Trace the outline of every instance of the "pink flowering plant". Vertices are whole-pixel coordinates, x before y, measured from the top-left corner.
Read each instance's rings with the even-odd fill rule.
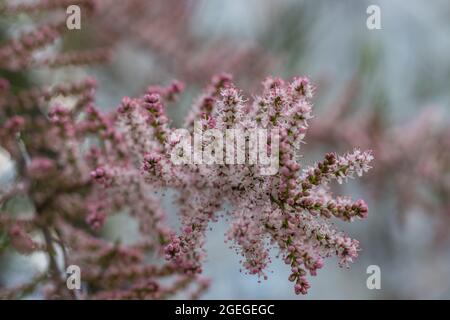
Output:
[[[306,277],[307,272],[314,276],[323,265],[323,259],[334,254],[340,258],[340,265],[346,265],[358,256],[359,245],[357,241],[334,229],[329,220],[335,218],[348,221],[367,217],[368,209],[363,200],[354,201],[347,197],[334,197],[330,191],[329,184],[333,181],[340,183],[356,175],[360,176],[370,168],[369,164],[373,158],[370,151],[362,152],[358,149],[341,156],[331,153],[326,154],[323,160],[311,166],[301,167],[299,160],[299,147],[305,137],[311,117],[311,107],[312,88],[307,78],[296,78],[289,83],[277,78],[268,78],[263,83],[263,93],[250,103],[243,98],[241,93],[232,83],[229,75],[223,74],[214,78],[205,92],[196,102],[186,120],[186,129],[192,132],[200,128],[222,130],[239,129],[243,132],[253,128],[277,129],[279,135],[278,172],[272,175],[261,175],[257,164],[244,163],[238,164],[221,163],[207,164],[186,163],[181,165],[172,163],[171,156],[180,141],[168,125],[163,94],[152,89],[144,96],[135,99],[125,98],[118,110],[117,120],[121,127],[121,132],[135,156],[135,162],[125,164],[107,161],[92,172],[92,177],[112,193],[121,188],[130,189],[130,182],[134,176],[153,189],[170,188],[178,191],[177,199],[182,227],[179,234],[171,233],[164,250],[166,259],[188,274],[201,273],[205,253],[203,249],[205,234],[210,223],[218,219],[222,208],[231,223],[225,239],[243,258],[243,266],[248,273],[265,278],[270,259],[270,248],[278,249],[279,255],[291,269],[290,281],[294,282],[295,292],[305,294],[310,286]],[[199,148],[203,151],[215,140],[208,139],[201,141]],[[264,147],[269,153],[274,140],[264,141]],[[139,176],[137,173],[136,164],[141,164]],[[198,123],[197,129],[193,123]]]
[[[273,252],[288,265],[295,293],[306,294],[310,286],[306,275],[315,276],[327,257],[337,255],[340,266],[346,266],[358,256],[359,243],[334,227],[331,221],[338,219],[348,222],[367,217],[368,209],[364,201],[333,195],[331,186],[367,172],[373,159],[371,152],[357,149],[345,154],[328,153],[319,161],[309,166],[301,163],[301,146],[306,139],[312,114],[313,88],[308,78],[298,77],[289,82],[276,78],[265,78],[261,94],[248,100],[234,84],[231,75],[217,74],[193,104],[185,120],[184,130],[174,128],[166,112],[168,104],[176,103],[185,86],[177,80],[166,86],[151,86],[140,96],[123,98],[119,107],[109,112],[101,111],[95,100],[97,81],[92,78],[52,85],[31,85],[26,80],[30,68],[59,68],[104,63],[110,60],[110,47],[79,51],[47,51],[47,57],[36,54],[66,35],[64,22],[51,22],[3,43],[0,47],[0,145],[14,164],[15,177],[0,189],[0,255],[11,249],[23,255],[44,254],[48,262],[45,271],[16,286],[0,286],[0,298],[20,298],[36,292],[49,299],[164,299],[180,294],[197,299],[208,287],[209,281],[201,276],[205,254],[206,230],[222,216],[230,222],[224,239],[242,258],[242,264],[247,273],[266,279]],[[127,244],[106,239],[100,231],[111,216],[124,212],[138,222],[139,236],[135,243]],[[68,1],[43,1],[21,6],[1,6],[1,12],[33,14],[64,9]],[[177,231],[169,223],[161,202],[166,190],[174,190],[181,228]],[[82,271],[82,289],[73,291],[67,287],[65,269],[76,264]],[[258,156],[250,153],[255,144],[250,133],[256,130],[268,133],[257,139]],[[90,14],[95,14],[96,0],[79,1]],[[25,201],[29,209],[21,211],[13,205],[18,201]],[[214,133],[196,141],[195,136],[204,132]],[[274,166],[267,172],[267,155]],[[181,163],[173,160],[178,157],[187,160]],[[226,144],[216,137],[225,135]],[[226,132],[235,132],[230,140]],[[193,134],[194,142],[185,139]]]

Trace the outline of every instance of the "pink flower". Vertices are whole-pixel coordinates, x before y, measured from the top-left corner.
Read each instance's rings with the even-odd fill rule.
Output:
[[[295,282],[294,292],[305,294],[310,286],[306,278],[307,272],[314,276],[324,264],[324,259],[335,253],[340,259],[340,265],[346,265],[357,257],[359,243],[336,230],[328,220],[334,217],[347,221],[367,217],[368,209],[363,200],[352,201],[349,197],[334,197],[329,190],[329,184],[335,181],[339,183],[368,171],[373,158],[370,152],[362,152],[358,149],[341,156],[334,153],[327,153],[324,160],[302,170],[297,155],[308,128],[308,122],[312,117],[312,106],[310,102],[312,88],[307,78],[296,78],[290,84],[279,78],[265,79],[263,95],[255,98],[255,103],[247,103],[238,89],[227,80],[227,85],[220,90],[220,96],[209,96],[211,103],[203,113],[197,113],[197,119],[205,128],[234,129],[259,128],[266,129],[278,129],[280,137],[278,174],[271,176],[259,176],[256,164],[224,165],[210,165],[192,164],[181,167],[170,162],[168,152],[147,153],[144,157],[143,172],[148,183],[161,187],[177,189],[180,194],[179,201],[182,227],[180,235],[171,237],[171,241],[165,248],[165,256],[188,274],[200,272],[202,259],[204,258],[203,246],[208,225],[215,220],[218,209],[226,202],[232,207],[228,215],[231,222],[226,241],[243,257],[242,264],[249,274],[255,274],[263,278],[267,277],[265,270],[270,263],[268,242],[282,253],[284,262],[293,270],[288,279]],[[158,94],[144,97],[144,106],[152,115],[150,124],[155,127],[167,123]],[[168,139],[155,130],[152,137],[160,143],[175,148],[180,139]],[[216,119],[215,125],[211,125],[207,119]],[[186,123],[190,125],[192,119],[190,114]],[[270,150],[270,140],[265,147]]]
[[[12,244],[15,249],[19,252],[23,254],[30,254],[39,247],[32,239],[29,234],[25,231],[23,227],[18,224],[13,224],[9,230],[9,237]]]
[[[37,158],[33,158],[27,167],[27,171],[29,176],[35,179],[41,179],[45,178],[50,174],[55,172],[56,166],[55,162],[52,160],[48,158],[42,157],[35,157]]]

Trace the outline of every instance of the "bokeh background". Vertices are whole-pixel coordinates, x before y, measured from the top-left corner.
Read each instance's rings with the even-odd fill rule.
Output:
[[[110,0],[111,6],[102,7],[102,19],[90,24],[60,46],[77,47],[92,43],[114,44],[114,60],[108,65],[57,71],[34,71],[28,75],[35,82],[57,83],[64,80],[93,75],[98,78],[97,104],[105,110],[115,108],[124,95],[134,96],[152,84],[167,84],[172,78],[186,82],[187,89],[180,101],[168,109],[175,126],[180,126],[192,100],[213,74],[222,71],[230,72],[248,98],[258,91],[263,77],[271,75],[289,78],[298,75],[309,75],[316,87],[313,127],[318,128],[303,148],[305,162],[314,162],[323,151],[346,150],[352,141],[375,151],[374,173],[347,185],[344,193],[366,199],[371,211],[367,220],[341,225],[351,236],[359,240],[362,248],[359,258],[348,270],[337,267],[337,262],[332,257],[311,281],[312,288],[307,296],[296,296],[287,280],[289,269],[276,258],[270,268],[269,279],[259,283],[257,278],[240,273],[239,257],[224,243],[225,220],[214,224],[208,233],[207,250],[208,257],[204,272],[213,280],[210,290],[202,297],[210,299],[385,299],[450,298],[450,244],[448,234],[450,223],[447,190],[434,206],[415,205],[415,195],[403,197],[400,190],[431,185],[436,182],[425,181],[414,168],[414,159],[422,159],[421,164],[435,161],[427,152],[441,153],[450,145],[441,144],[441,148],[420,149],[420,145],[427,143],[427,130],[444,130],[449,123],[450,103],[450,1],[401,0],[391,1],[322,0],[308,1],[294,0],[272,1],[267,0],[141,1],[139,9],[116,0]],[[0,256],[0,279],[3,284],[17,283],[26,275],[46,267],[45,257],[35,254],[27,258],[8,251]],[[414,129],[414,147],[406,148],[404,159],[391,166],[382,164],[377,168],[379,144],[392,148],[411,138],[411,131],[402,128],[420,118],[429,116],[438,118]],[[118,215],[108,220],[102,231],[105,237],[132,241],[135,226],[126,216]],[[366,7],[376,3],[381,9],[381,30],[369,30],[366,26]],[[381,290],[369,290],[366,285],[368,265],[378,265],[381,270]],[[4,153],[0,158],[0,182],[5,185],[14,175],[13,167]],[[438,182],[449,188],[450,161],[437,168]],[[347,139],[344,143],[335,128],[369,137],[363,141]],[[170,192],[164,201],[172,221],[176,225],[176,211],[170,202]],[[321,124],[336,118],[329,127],[320,129]],[[336,117],[336,109],[346,111],[342,118]],[[400,178],[403,187],[394,184]],[[379,126],[374,126],[374,113]],[[429,187],[431,198],[435,189]],[[1,30],[9,34],[15,30]]]

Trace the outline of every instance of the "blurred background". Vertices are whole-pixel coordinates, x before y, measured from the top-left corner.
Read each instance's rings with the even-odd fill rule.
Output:
[[[239,257],[224,242],[225,220],[211,225],[206,246],[208,257],[204,272],[213,282],[203,299],[450,299],[450,133],[448,128],[450,108],[450,2],[410,0],[385,1],[325,0],[306,1],[296,0],[271,1],[267,0],[137,1],[106,0],[100,7],[100,17],[57,45],[66,48],[88,46],[92,44],[113,48],[114,58],[110,64],[86,68],[30,71],[27,75],[30,82],[51,84],[92,74],[98,79],[97,104],[104,110],[116,108],[123,96],[137,95],[150,85],[167,85],[174,78],[186,83],[186,91],[177,103],[170,106],[168,111],[174,120],[173,125],[180,126],[192,101],[215,73],[229,71],[248,99],[259,92],[263,78],[270,75],[288,79],[300,75],[308,75],[315,85],[314,119],[302,150],[305,163],[314,163],[325,152],[350,150],[355,146],[374,150],[374,168],[371,174],[349,183],[341,193],[366,199],[370,210],[368,219],[350,224],[342,224],[342,229],[360,241],[362,250],[358,259],[348,270],[337,267],[336,259],[331,258],[312,280],[308,296],[295,296],[288,280],[289,268],[276,258],[270,268],[269,279],[258,282],[257,278],[240,273]],[[0,279],[5,284],[19,283],[23,274],[45,266],[45,258],[37,254],[27,257],[9,252],[0,256]],[[133,236],[133,224],[124,216],[119,215],[109,219],[102,231],[106,237],[127,239]],[[368,5],[377,4],[381,10],[381,30],[369,30],[366,25]],[[381,268],[381,290],[368,290],[366,268],[375,264]],[[4,185],[14,173],[6,154],[0,156],[0,180]],[[170,193],[164,201],[173,223],[177,224],[175,208],[171,205]],[[15,31],[3,28],[3,34]]]

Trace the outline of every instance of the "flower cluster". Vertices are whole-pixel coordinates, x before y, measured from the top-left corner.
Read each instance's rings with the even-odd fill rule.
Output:
[[[8,154],[14,164],[14,178],[5,185],[0,185],[0,256],[12,249],[23,255],[40,254],[47,257],[47,268],[18,286],[0,287],[0,299],[22,298],[33,292],[50,299],[164,299],[180,293],[197,299],[208,286],[209,282],[196,274],[188,275],[177,264],[164,261],[164,249],[174,233],[167,224],[166,216],[153,187],[147,184],[139,169],[133,164],[140,163],[141,154],[134,153],[134,141],[123,134],[121,128],[129,126],[149,126],[148,131],[161,127],[154,119],[161,119],[161,108],[153,98],[162,95],[165,100],[175,99],[183,86],[177,81],[169,87],[150,87],[148,99],[139,99],[148,103],[146,123],[135,123],[136,115],[126,108],[120,113],[102,113],[95,103],[96,82],[91,76],[81,80],[50,85],[31,86],[26,79],[26,72],[29,68],[79,66],[83,64],[97,64],[109,59],[109,49],[95,49],[84,51],[57,52],[38,60],[38,51],[47,48],[67,33],[63,23],[46,23],[14,39],[3,41],[0,47],[0,71],[7,78],[0,78],[0,152]],[[117,213],[125,213],[137,221],[139,227],[137,239],[131,244],[104,239],[102,229],[108,218]],[[45,13],[51,10],[59,14],[58,18],[65,18],[65,9],[68,3],[94,8],[94,0],[67,1],[58,0],[16,4],[2,3],[0,10],[11,15],[25,13]],[[82,289],[77,291],[67,290],[65,269],[70,265],[80,266],[82,273]],[[25,212],[13,205],[16,201],[25,201],[30,209]],[[135,102],[130,102],[131,110]],[[142,141],[142,136],[134,138]]]
[[[340,183],[356,175],[360,176],[371,168],[369,164],[373,158],[370,152],[363,152],[358,149],[341,156],[334,153],[326,154],[325,159],[312,166],[302,167],[299,161],[299,146],[303,141],[308,128],[308,120],[312,118],[310,100],[313,89],[307,78],[296,78],[290,83],[278,78],[265,79],[263,93],[251,102],[246,101],[227,75],[219,75],[214,78],[194,105],[192,113],[188,115],[185,128],[193,132],[201,128],[221,130],[229,129],[246,130],[258,128],[278,131],[280,140],[278,173],[273,175],[260,175],[262,163],[229,164],[195,164],[195,162],[178,165],[171,161],[171,155],[179,146],[175,128],[169,128],[162,97],[155,93],[139,98],[125,98],[118,110],[119,115],[127,113],[128,124],[122,127],[122,134],[134,150],[134,154],[145,153],[141,158],[141,174],[147,184],[159,188],[170,188],[178,191],[176,202],[179,209],[182,226],[179,234],[171,234],[164,250],[166,259],[190,275],[201,272],[204,255],[205,234],[211,222],[216,221],[223,212],[231,222],[225,239],[243,258],[243,265],[248,272],[265,278],[270,258],[270,249],[275,248],[291,268],[290,280],[295,282],[295,293],[306,293],[309,286],[306,276],[308,272],[314,276],[323,265],[323,259],[334,254],[339,257],[341,265],[346,265],[357,257],[359,242],[334,229],[330,218],[337,218],[346,221],[367,217],[368,207],[362,199],[354,201],[347,197],[333,197],[329,185],[333,181]],[[108,161],[93,172],[93,177],[108,190],[118,186],[130,187],[129,172]],[[266,151],[276,146],[270,139],[261,146]],[[205,150],[210,147],[211,140],[205,139],[198,148]]]
[[[312,115],[311,97],[314,91],[309,79],[300,77],[287,82],[279,78],[268,78],[263,81],[263,93],[248,101],[226,73],[217,74],[194,103],[185,120],[185,133],[194,134],[207,130],[218,132],[232,130],[244,134],[245,144],[252,145],[247,133],[258,129],[276,134],[256,142],[260,151],[254,160],[236,140],[236,152],[245,152],[243,163],[210,135],[193,146],[192,151],[213,151],[234,159],[236,163],[195,163],[175,164],[170,156],[179,150],[182,137],[172,125],[166,111],[167,103],[176,101],[185,86],[177,80],[166,86],[151,86],[140,96],[124,99],[114,112],[102,112],[95,102],[96,81],[91,78],[49,86],[32,86],[26,81],[17,82],[17,73],[24,79],[29,68],[78,66],[109,62],[111,43],[121,36],[113,32],[98,32],[108,45],[89,50],[61,52],[54,47],[46,57],[39,54],[67,35],[63,18],[18,35],[0,46],[0,67],[7,78],[0,78],[0,144],[14,163],[15,177],[0,193],[0,250],[13,249],[22,254],[42,253],[47,257],[48,268],[20,286],[0,289],[0,298],[18,298],[37,291],[48,298],[115,299],[163,299],[182,293],[197,299],[210,283],[201,277],[206,229],[224,214],[231,223],[224,239],[242,258],[242,265],[248,273],[266,279],[273,249],[290,268],[295,292],[305,294],[310,286],[306,274],[316,275],[327,256],[336,255],[343,267],[357,257],[359,243],[331,225],[333,218],[349,221],[367,217],[368,209],[364,201],[333,195],[329,186],[335,181],[339,183],[369,170],[372,154],[357,149],[343,155],[329,153],[320,161],[308,167],[300,163],[300,148],[306,137]],[[99,29],[117,19],[118,30],[122,28],[122,22],[134,21],[133,27],[146,45],[179,61],[185,60],[183,54],[196,47],[194,39],[188,38],[178,47],[169,41],[188,21],[183,19],[167,19],[174,14],[161,10],[153,20],[144,14],[147,2],[134,0],[115,6],[128,14],[113,12],[93,22]],[[117,213],[127,214],[138,223],[138,239],[130,244],[106,240],[101,233],[103,226]],[[67,0],[2,5],[0,10],[9,14],[63,13]],[[176,203],[182,228],[177,232],[168,224],[161,202],[161,196],[167,188],[176,191]],[[221,59],[212,46],[194,66],[194,73],[187,64],[180,74],[191,80],[200,71],[210,73]],[[81,268],[83,285],[80,291],[67,290],[64,269],[73,263]],[[100,3],[94,0],[73,1],[87,8],[90,16]],[[268,175],[265,160],[267,154],[274,155],[277,170]],[[12,204],[19,199],[28,203],[31,212],[18,212]],[[187,9],[178,1],[177,7],[184,17]],[[242,57],[237,54],[236,66]]]

